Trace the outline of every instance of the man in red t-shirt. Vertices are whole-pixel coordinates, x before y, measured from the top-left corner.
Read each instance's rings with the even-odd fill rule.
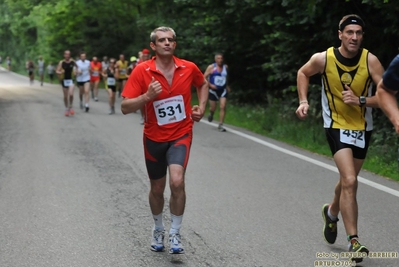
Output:
[[[101,62],[98,61],[97,57],[93,57],[93,59],[90,64],[90,80],[92,95],[95,101],[98,101],[98,88],[100,79],[100,75],[102,71],[102,66]]]
[[[192,130],[194,121],[198,121],[202,118],[205,111],[208,94],[208,85],[202,73],[194,63],[174,57],[174,51],[176,47],[176,35],[173,29],[166,27],[159,27],[152,32],[150,46],[155,53],[155,57],[136,66],[128,80],[122,95],[124,97],[121,108],[123,114],[131,113],[143,108],[145,112],[144,138],[143,138],[147,171],[150,179],[150,186],[149,201],[155,224],[152,233],[151,251],[164,251],[164,237],[165,233],[162,214],[164,203],[164,191],[166,184],[166,174],[169,166],[171,196],[170,200],[171,226],[169,233],[169,253],[176,254],[184,253],[184,249],[181,243],[180,231],[186,198],[185,193],[184,176],[189,157],[192,138]],[[200,105],[191,106],[191,86],[196,87]]]

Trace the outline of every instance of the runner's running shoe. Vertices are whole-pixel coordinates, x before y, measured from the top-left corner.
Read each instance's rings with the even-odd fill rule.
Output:
[[[336,240],[337,234],[337,225],[338,219],[335,221],[334,221],[328,216],[328,212],[329,204],[325,204],[322,208],[322,213],[323,219],[325,223],[323,228],[324,238],[326,242],[330,244],[334,244]]]
[[[212,122],[213,120],[213,115],[211,112],[208,116],[208,122]]]
[[[169,237],[169,246],[170,244],[169,253],[172,254],[184,254],[185,252],[181,242],[181,237],[179,233],[174,233],[176,234],[170,234]]]
[[[65,116],[67,116],[68,118],[69,114],[69,110],[67,109],[65,112]]]
[[[354,239],[350,240],[349,252],[355,254],[354,257],[352,257],[351,256],[350,261],[354,261],[357,263],[362,262],[364,257],[367,257],[369,251],[366,246],[360,244],[358,240],[357,239]]]
[[[219,132],[226,132],[226,130],[223,126],[223,124],[219,124],[218,128]]]
[[[156,230],[154,227],[152,231],[151,249],[152,251],[157,252],[161,252],[165,250],[164,242],[165,232],[164,230]]]
[[[71,107],[69,111],[70,115],[74,115],[75,113],[73,109]]]

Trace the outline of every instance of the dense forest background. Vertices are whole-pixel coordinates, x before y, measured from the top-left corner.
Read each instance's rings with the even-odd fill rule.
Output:
[[[103,56],[116,57],[122,52],[128,58],[144,48],[149,48],[149,34],[155,28],[162,25],[173,27],[177,34],[178,56],[195,62],[204,71],[206,66],[211,63],[215,52],[224,52],[225,61],[229,66],[230,82],[233,92],[230,99],[237,104],[267,107],[272,106],[277,107],[276,114],[279,118],[295,120],[294,110],[297,106],[296,81],[296,70],[307,61],[313,53],[322,51],[331,46],[339,46],[337,29],[339,21],[344,15],[355,13],[361,16],[366,24],[363,45],[379,58],[385,68],[398,52],[399,42],[399,2],[390,0],[191,0],[0,0],[0,56],[13,58],[13,66],[22,69],[27,59],[35,60],[42,54],[47,62],[60,60],[64,50],[69,49],[75,57],[82,50],[86,51],[89,58],[93,56]],[[390,124],[379,110],[374,115],[376,119],[376,130],[374,135],[373,148],[378,150],[380,156],[391,162],[398,152],[391,150],[399,144]],[[320,113],[320,77],[315,77],[312,81],[309,97],[312,110],[310,121],[322,131]],[[266,127],[270,127],[270,122],[263,122]],[[315,136],[323,133],[315,132]]]

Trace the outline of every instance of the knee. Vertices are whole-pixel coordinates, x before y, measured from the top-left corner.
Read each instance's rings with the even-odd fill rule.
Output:
[[[348,176],[346,177],[341,177],[341,186],[342,190],[349,191],[356,191],[357,187],[357,180],[355,176]]]
[[[163,185],[159,183],[160,184],[156,183],[153,183],[151,186],[150,193],[155,197],[163,197],[164,190],[164,186]]]
[[[184,177],[183,175],[177,175],[175,176],[170,178],[170,189],[173,195],[174,194],[178,194],[184,192],[185,188]]]

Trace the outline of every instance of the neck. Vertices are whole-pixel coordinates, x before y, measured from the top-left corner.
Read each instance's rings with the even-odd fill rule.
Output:
[[[358,53],[358,49],[356,52],[352,52],[348,51],[341,46],[341,47],[338,48],[338,50],[343,57],[347,58],[351,59],[349,58],[354,58]]]
[[[162,70],[172,68],[170,67],[174,67],[175,64],[172,56],[163,57],[158,55],[156,57],[156,64],[157,68]]]

